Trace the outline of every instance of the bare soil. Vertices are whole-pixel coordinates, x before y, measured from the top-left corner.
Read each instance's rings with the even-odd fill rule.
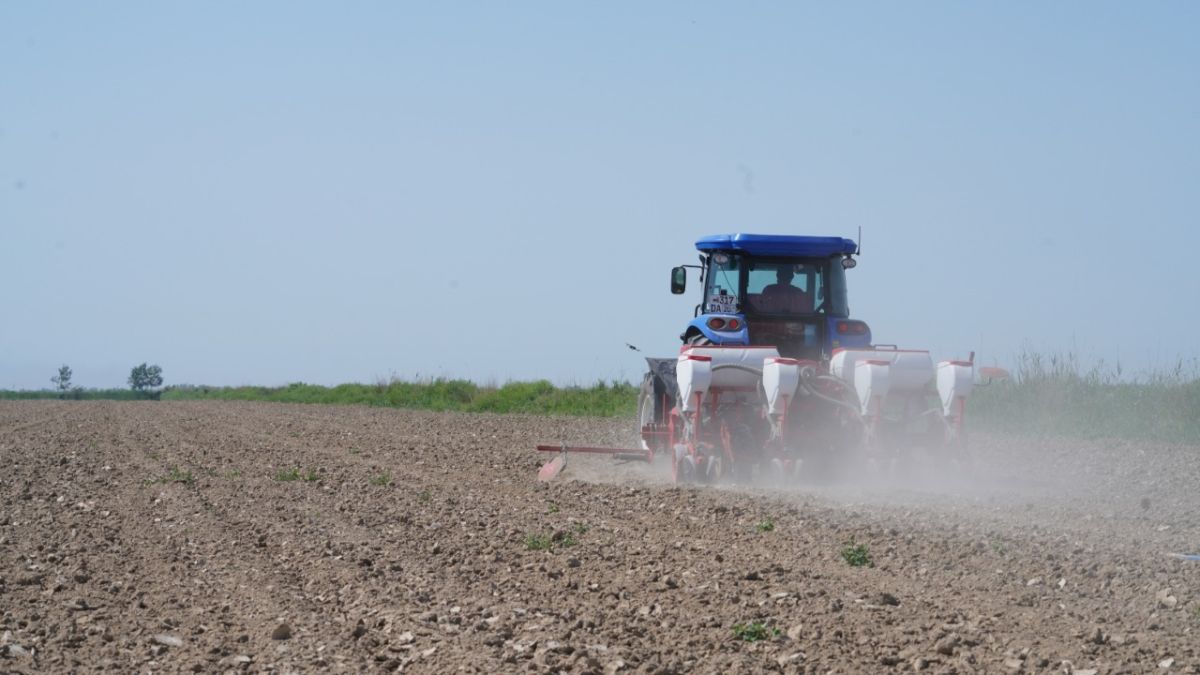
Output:
[[[1200,448],[1146,443],[976,438],[970,466],[915,465],[902,477],[867,476],[852,484],[787,489],[671,486],[664,467],[616,464],[604,458],[573,459],[559,480],[537,484],[535,443],[629,444],[632,424],[622,420],[426,413],[385,409],[242,403],[3,402],[0,416],[0,672],[150,671],[708,673],[1200,672],[1200,564],[1169,555],[1200,552]],[[845,558],[857,547],[873,565],[852,567]]]

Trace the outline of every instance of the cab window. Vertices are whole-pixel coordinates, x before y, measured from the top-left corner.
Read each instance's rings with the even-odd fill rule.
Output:
[[[794,260],[748,260],[747,265],[747,278],[746,297],[750,309],[756,313],[779,315],[811,314],[820,306],[823,290],[823,262],[798,262]]]
[[[710,256],[705,288],[704,305],[704,311],[708,313],[733,313],[741,311],[740,301],[738,293],[741,268],[741,260],[739,256],[718,252]]]

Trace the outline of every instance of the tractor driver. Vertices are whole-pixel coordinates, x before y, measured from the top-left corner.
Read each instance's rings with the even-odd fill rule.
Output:
[[[808,293],[792,284],[795,275],[791,265],[778,268],[776,272],[777,283],[769,285],[763,288],[758,305],[761,311],[773,313],[811,313],[813,308],[812,298]]]

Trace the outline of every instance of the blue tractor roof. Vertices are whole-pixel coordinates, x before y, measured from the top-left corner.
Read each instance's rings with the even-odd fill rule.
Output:
[[[812,236],[743,234],[739,233],[703,237],[696,242],[696,248],[701,251],[728,251],[741,252],[756,256],[821,257],[854,253],[857,247],[854,241],[845,238]]]

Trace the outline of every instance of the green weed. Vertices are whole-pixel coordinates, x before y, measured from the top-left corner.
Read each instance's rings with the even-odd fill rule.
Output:
[[[181,483],[187,485],[194,483],[195,479],[191,471],[181,469],[177,466],[172,466],[166,475],[158,478],[144,480],[142,485],[151,485],[160,483],[164,484],[175,483]]]
[[[781,635],[780,629],[770,626],[763,622],[752,622],[747,624],[737,624],[733,626],[733,631],[735,638],[748,642],[755,642],[769,639]]]
[[[377,486],[387,486],[391,484],[392,480],[391,474],[387,472],[383,472],[371,478],[371,484]]]
[[[536,533],[528,535],[525,540],[525,545],[527,550],[549,550],[556,546],[558,547],[565,548],[576,546],[579,542],[574,535],[583,533],[577,529],[574,531],[558,531],[551,534]]]
[[[870,554],[869,549],[866,544],[857,544],[852,538],[841,551],[841,556],[846,563],[853,567],[873,567],[874,564]]]
[[[555,502],[550,502],[547,510],[548,514],[554,514],[559,512],[559,507]]]
[[[526,537],[525,542],[526,550],[537,551],[552,549],[553,543],[552,536],[543,534],[531,534]]]
[[[319,482],[322,478],[315,469],[310,468],[303,471],[297,467],[296,468],[282,469],[275,475],[275,480],[279,482],[291,482],[299,480],[306,482]]]
[[[760,533],[769,532],[773,531],[775,528],[775,524],[773,519],[768,518],[756,524],[756,531]]]
[[[428,503],[431,499],[431,494],[429,490],[423,490],[417,494],[418,500],[423,503]]]

